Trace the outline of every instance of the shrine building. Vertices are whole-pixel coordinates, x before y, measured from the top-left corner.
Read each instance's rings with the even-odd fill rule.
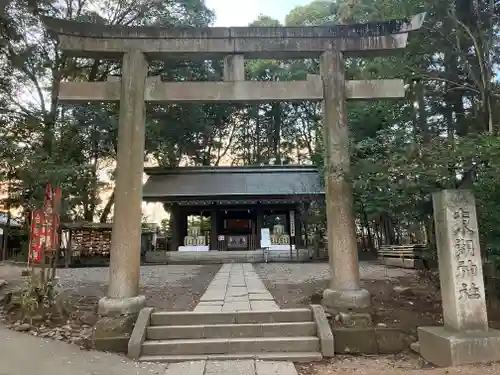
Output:
[[[171,216],[171,237],[167,250],[184,252],[205,251],[240,251],[261,249],[261,233],[270,233],[270,250],[300,249],[303,245],[301,214],[313,201],[324,199],[324,191],[318,170],[315,166],[291,165],[279,166],[195,167],[161,168],[145,168],[148,179],[143,188],[143,200],[147,202],[162,202]],[[203,230],[199,225],[188,228],[188,220],[189,216],[197,216],[208,223]]]

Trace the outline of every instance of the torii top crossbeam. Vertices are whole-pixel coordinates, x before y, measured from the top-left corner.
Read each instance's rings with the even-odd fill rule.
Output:
[[[239,54],[251,59],[262,58],[283,59],[319,57],[325,50],[334,48],[349,56],[376,55],[388,50],[406,48],[408,33],[421,28],[426,13],[421,13],[404,19],[349,25],[291,27],[240,27],[188,28],[130,27],[93,24],[45,17],[44,22],[49,31],[58,35],[61,49],[71,55],[85,57],[119,58],[125,51],[140,50],[151,58],[185,58],[189,59],[200,58],[220,58],[232,54]]]

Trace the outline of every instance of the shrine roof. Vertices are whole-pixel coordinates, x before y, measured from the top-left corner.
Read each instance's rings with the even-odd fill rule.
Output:
[[[202,167],[156,168],[145,168],[145,172],[149,177],[143,188],[143,199],[149,201],[173,201],[188,200],[196,198],[233,199],[278,197],[300,197],[304,199],[316,199],[325,195],[318,169],[314,166],[292,165],[282,166]]]

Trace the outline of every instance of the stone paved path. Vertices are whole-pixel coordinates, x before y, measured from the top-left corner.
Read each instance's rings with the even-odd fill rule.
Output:
[[[199,304],[195,307],[195,311],[215,312],[228,311],[271,310],[279,310],[278,306],[256,272],[252,264],[248,263],[224,264],[214,278],[201,298]]]
[[[224,264],[211,282],[194,311],[217,312],[259,310],[279,310],[278,306],[256,272],[252,264],[248,263],[234,263],[232,264]],[[283,361],[279,362],[252,360],[232,360],[230,361],[199,361],[175,363],[171,363],[167,366],[166,375],[287,375],[298,375],[293,363]]]

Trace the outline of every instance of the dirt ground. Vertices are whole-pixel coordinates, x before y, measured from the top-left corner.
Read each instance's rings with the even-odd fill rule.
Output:
[[[361,263],[360,273],[362,287],[368,290],[372,295],[373,307],[373,319],[375,324],[382,323],[390,327],[402,329],[407,334],[416,338],[417,326],[439,325],[443,322],[439,282],[436,275],[413,270],[404,272],[396,268],[386,268],[368,263]],[[261,264],[256,266],[257,271],[281,308],[303,307],[313,303],[320,303],[323,290],[328,287],[329,277],[329,270],[327,264],[317,264],[313,265],[305,264]],[[488,313],[491,328],[500,328],[500,309],[489,307]]]
[[[331,360],[306,364],[297,364],[296,367],[299,375],[477,375],[500,374],[500,363],[470,366],[463,366],[451,368],[436,368],[427,364],[419,356],[409,353],[404,353],[399,355],[387,356],[338,356]]]
[[[442,324],[442,311],[439,287],[439,282],[435,275],[412,270],[408,271],[396,268],[388,268],[367,262],[360,262],[361,285],[371,293],[374,307],[374,323],[382,323],[389,327],[402,329],[412,341],[416,341],[418,326]],[[427,363],[419,356],[411,352],[388,356],[337,356],[331,360],[304,364],[295,364],[300,375],[425,375],[469,375],[500,374],[500,363],[472,366],[462,366],[454,368],[437,368]],[[328,265],[324,264],[261,264],[256,266],[257,271],[281,308],[304,307],[311,303],[320,303],[322,291],[327,288],[330,276]],[[488,312],[491,328],[500,328],[500,310],[489,307]]]
[[[415,339],[417,326],[442,324],[441,302],[437,279],[433,276],[415,271],[384,267],[370,262],[360,262],[360,271],[363,287],[369,290],[373,298],[375,323],[383,323],[389,327],[398,327]],[[500,364],[495,364],[441,369],[431,366],[416,354],[409,352],[391,356],[339,356],[327,361],[296,365],[299,375],[470,375],[500,374]],[[220,267],[216,265],[200,266],[141,266],[141,292],[146,295],[149,305],[168,310],[189,310],[193,308]],[[95,307],[98,300],[106,292],[107,268],[64,269],[58,272],[61,286],[65,291],[67,298],[75,304],[74,315],[62,330],[53,326],[40,329],[40,323],[35,323],[30,330],[30,334],[52,337],[61,341],[76,342],[87,334],[81,329],[88,330],[96,316]],[[257,271],[281,308],[300,307],[320,302],[322,292],[328,285],[330,274],[328,264],[314,263],[298,264],[294,263],[282,264],[271,263],[255,265]],[[0,278],[8,281],[7,289],[23,282],[19,267],[0,266]],[[500,328],[500,310],[489,308],[490,327]],[[12,323],[14,317],[4,317],[4,324]]]
[[[94,268],[61,269],[57,270],[58,282],[61,293],[61,299],[68,308],[67,314],[54,316],[49,320],[39,319],[37,316],[23,328],[19,327],[20,315],[19,309],[8,312],[3,310],[0,303],[0,322],[15,329],[26,331],[35,336],[48,337],[63,341],[76,343],[85,346],[87,340],[90,336],[92,327],[97,320],[96,308],[98,300],[107,294],[108,267]],[[156,307],[163,310],[174,311],[192,310],[196,305],[209,284],[219,269],[221,265],[206,265],[202,266],[188,265],[168,265],[164,266],[147,266],[141,267],[141,276],[140,293],[146,296],[148,306]],[[21,275],[22,267],[2,263],[0,267],[0,279],[7,281],[7,285],[0,290],[0,298],[10,291],[18,290],[27,282]]]

